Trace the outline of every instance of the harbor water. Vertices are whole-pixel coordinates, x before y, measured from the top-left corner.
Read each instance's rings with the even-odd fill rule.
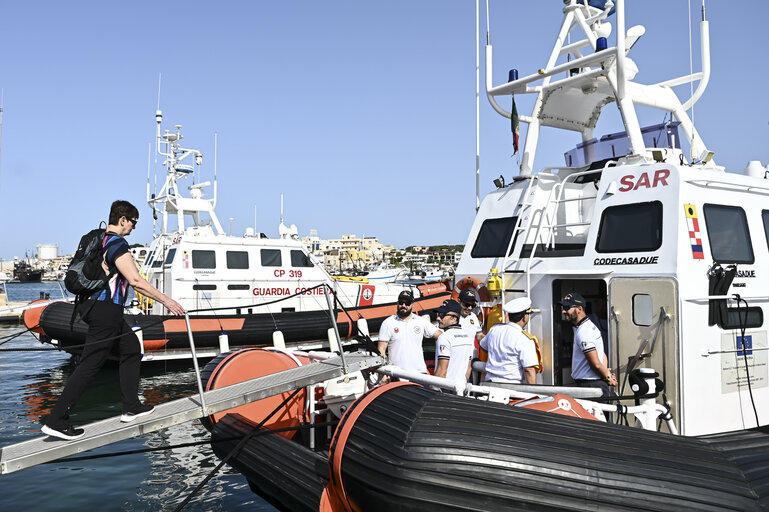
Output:
[[[94,510],[105,511],[148,511],[176,509],[219,462],[208,443],[203,445],[77,461],[45,464],[0,476],[0,493],[4,511],[18,511],[32,509],[46,511]],[[10,348],[44,349],[51,346],[40,344],[31,334],[27,333],[0,346],[0,447],[40,436],[40,419],[50,410],[75,366],[69,354],[58,351],[1,351]],[[190,511],[271,511],[275,509],[252,493],[245,478],[225,465],[203,488],[183,510]],[[170,363],[143,364],[140,388],[145,402],[154,404],[196,393],[195,376],[190,364]],[[72,411],[71,422],[77,426],[121,414],[121,405],[117,364],[107,363]],[[81,455],[111,454],[209,440],[209,432],[197,420],[91,451]],[[38,299],[41,292],[50,293],[51,298],[62,296],[58,282],[31,284],[7,284],[8,298],[13,301]],[[0,342],[24,329],[23,325],[0,323]]]

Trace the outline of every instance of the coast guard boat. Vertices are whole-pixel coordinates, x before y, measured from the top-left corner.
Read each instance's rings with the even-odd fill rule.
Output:
[[[366,320],[365,330],[377,331],[382,321],[396,311],[397,297],[402,290],[409,290],[414,294],[414,311],[430,310],[440,305],[451,293],[445,282],[381,282],[334,279],[322,265],[316,263],[299,239],[296,226],[279,225],[279,238],[269,238],[250,229],[241,237],[226,235],[216,214],[217,183],[214,175],[213,199],[204,198],[210,182],[192,183],[186,187],[190,195],[184,195],[184,180],[197,175],[203,159],[200,151],[182,147],[181,126],[176,125],[176,132],[161,132],[162,112],[157,110],[157,151],[166,169],[165,181],[158,194],[151,194],[148,177],[147,202],[161,223],[160,233],[151,243],[140,272],[150,283],[194,314],[190,322],[198,357],[213,357],[232,348],[306,342],[328,338],[330,325],[329,308],[332,303],[341,338],[358,333],[359,320]],[[187,325],[184,319],[168,317],[163,306],[137,294],[137,300],[130,312],[129,321],[142,331],[144,360],[159,360],[191,357]],[[82,350],[87,327],[79,318],[70,326],[73,305],[57,303],[24,315],[25,324],[40,334],[43,341],[54,342],[59,348],[75,354]]]
[[[536,309],[528,328],[540,338],[544,367],[538,385],[525,390],[543,397],[529,402],[541,411],[526,411],[510,391],[469,384],[454,388],[433,377],[408,375],[384,366],[376,371],[413,380],[376,387],[363,394],[363,377],[352,375],[322,384],[323,392],[307,392],[294,404],[288,394],[211,419],[213,450],[247,477],[253,490],[284,510],[589,510],[765,510],[769,502],[769,382],[765,317],[769,282],[758,263],[769,261],[769,183],[762,168],[735,175],[718,166],[685,112],[701,95],[709,78],[708,21],[701,20],[703,72],[653,85],[633,83],[636,67],[626,53],[645,30],[639,26],[624,30],[624,1],[564,0],[562,24],[548,63],[536,73],[494,87],[491,82],[491,46],[487,46],[487,96],[494,110],[507,118],[513,116],[496,102],[500,96],[535,94],[533,114],[519,119],[529,124],[520,172],[508,185],[502,180],[481,203],[456,273],[455,291],[472,288],[479,296],[486,329],[503,320],[502,305],[515,297],[530,296]],[[562,322],[558,301],[569,292],[582,293],[597,324],[607,330],[608,358],[618,375],[620,404],[571,399],[554,393],[571,383],[572,325]],[[264,375],[255,360],[284,357],[282,369],[307,364],[307,354],[250,354],[214,360],[204,372],[209,389],[232,381],[239,365],[245,379]],[[532,172],[540,128],[546,125],[580,133],[583,142],[566,154],[566,165]],[[324,445],[314,435],[253,435],[268,426],[307,428],[324,407],[328,416],[341,418]],[[592,133],[605,105],[619,105],[626,131],[596,139]],[[592,421],[613,410],[619,417],[645,401],[655,407],[635,416],[643,429]],[[652,106],[673,114],[670,123],[643,129],[636,120],[636,105]],[[693,79],[700,81],[694,96],[682,104],[672,88]],[[604,44],[616,8],[617,46]],[[459,397],[414,385],[413,381],[455,392]]]

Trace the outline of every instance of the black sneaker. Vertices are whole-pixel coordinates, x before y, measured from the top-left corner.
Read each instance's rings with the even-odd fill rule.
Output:
[[[45,425],[41,428],[42,432],[50,436],[57,437],[66,440],[75,440],[84,436],[85,431],[81,428],[75,428],[68,424],[62,428],[56,428]]]
[[[125,423],[130,422],[137,418],[149,415],[155,410],[154,406],[143,404],[138,406],[135,410],[123,413],[120,418],[120,421]]]

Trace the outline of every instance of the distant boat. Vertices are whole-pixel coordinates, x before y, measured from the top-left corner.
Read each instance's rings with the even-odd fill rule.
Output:
[[[18,282],[25,283],[34,283],[41,282],[43,271],[39,269],[35,269],[25,260],[17,262],[14,266],[14,277]]]

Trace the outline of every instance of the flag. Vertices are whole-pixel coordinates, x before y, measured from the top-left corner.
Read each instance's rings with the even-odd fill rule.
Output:
[[[516,154],[519,148],[519,116],[513,94],[512,99],[511,122],[511,129],[513,136],[513,140],[514,154]]]

